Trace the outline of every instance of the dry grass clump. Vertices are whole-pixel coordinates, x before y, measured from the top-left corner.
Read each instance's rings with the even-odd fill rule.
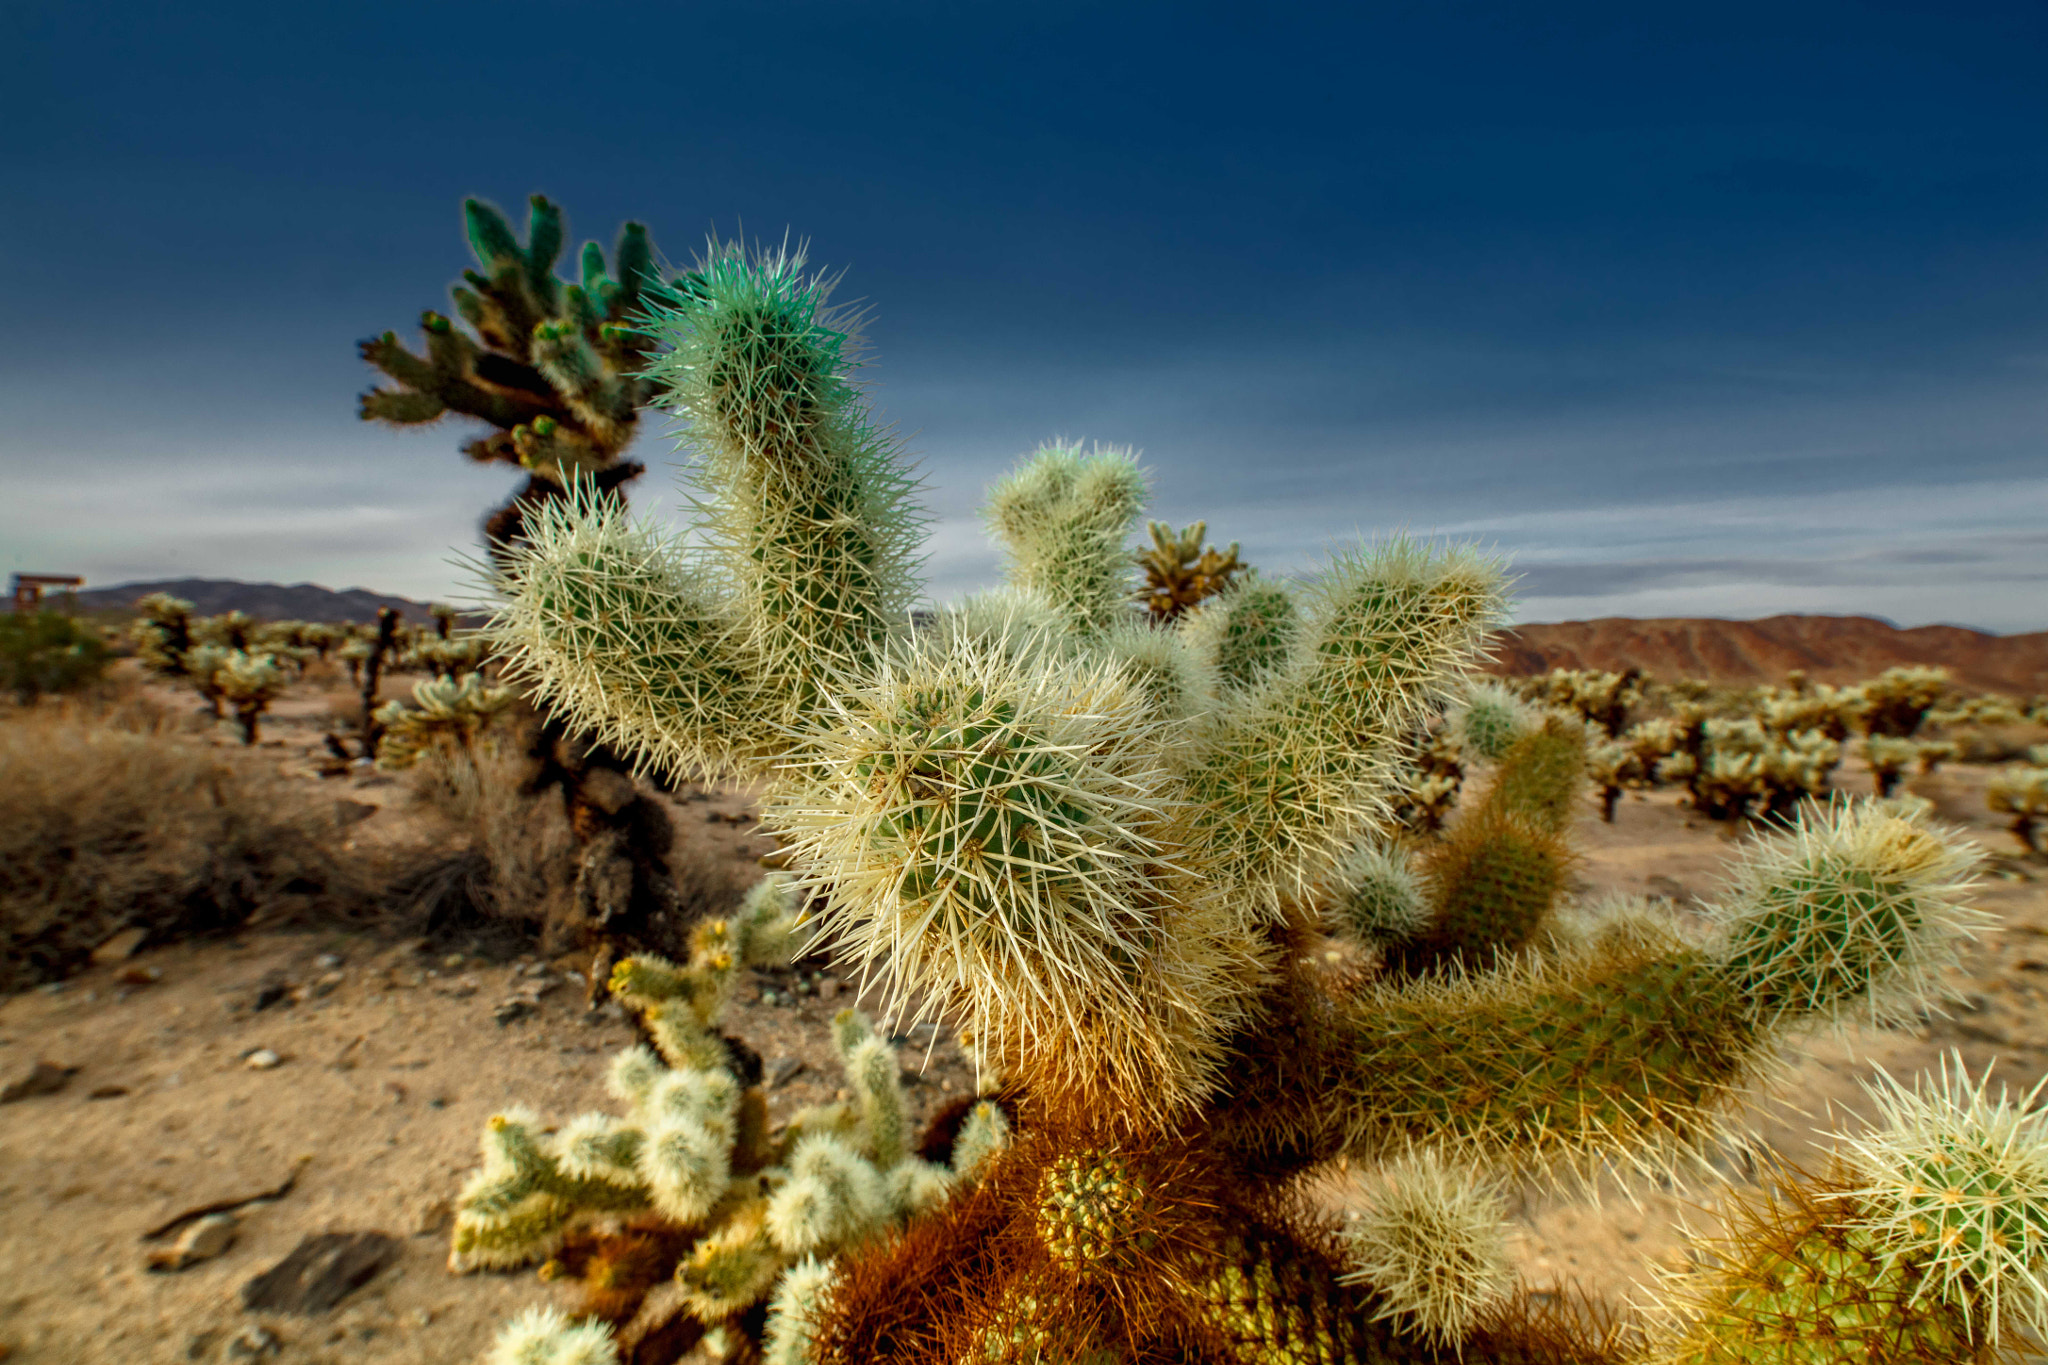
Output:
[[[434,934],[492,921],[540,924],[575,895],[576,841],[560,796],[552,790],[529,791],[534,765],[511,737],[487,735],[470,748],[438,748],[427,753],[406,773],[416,802],[446,820],[466,837],[464,846],[446,852],[407,887],[424,932]]]
[[[585,884],[591,873],[559,787],[547,780],[547,765],[536,757],[547,745],[532,716],[499,721],[469,745],[443,744],[430,747],[406,773],[416,805],[443,820],[448,833],[436,837],[437,854],[395,886],[392,901],[411,932],[468,944],[484,951],[517,943],[523,949],[544,927],[591,922],[608,889]],[[688,846],[669,822],[641,834],[668,862],[676,896],[669,911],[643,927],[650,950],[687,958],[690,928],[703,918],[731,914],[760,871],[753,862],[728,859],[706,845]],[[542,951],[555,951],[543,934]]]
[[[0,722],[0,992],[61,978],[85,962],[94,947],[125,927],[143,927],[152,939],[236,927],[261,909],[281,919],[310,914],[362,917],[374,912],[374,873],[337,857],[340,835],[332,800],[320,800],[239,760],[179,738],[169,714],[133,697],[98,707],[73,706],[17,712]]]

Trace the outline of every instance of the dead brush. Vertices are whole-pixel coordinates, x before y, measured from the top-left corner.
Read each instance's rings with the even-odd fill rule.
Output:
[[[393,894],[401,916],[427,937],[516,933],[524,942],[543,926],[578,919],[579,895],[579,845],[561,795],[552,788],[533,789],[533,763],[526,749],[534,737],[525,726],[483,735],[468,747],[442,746],[428,750],[404,773],[415,806],[444,820],[456,837],[438,844],[438,855],[409,874]],[[684,952],[688,927],[701,917],[729,913],[758,871],[751,864],[726,870],[705,857],[670,859],[681,912],[662,927],[673,939],[669,951]]]
[[[260,913],[279,922],[308,916],[366,920],[376,914],[381,868],[341,860],[335,807],[250,764],[179,737],[183,722],[138,697],[100,706],[72,706],[17,713],[0,724],[0,989],[14,991],[64,976],[87,961],[93,948],[123,928],[142,928],[151,939],[236,928]]]

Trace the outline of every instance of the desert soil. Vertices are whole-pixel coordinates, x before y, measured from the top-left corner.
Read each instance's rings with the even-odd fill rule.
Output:
[[[610,1104],[601,1084],[605,1060],[633,1038],[618,1014],[587,1014],[579,961],[502,960],[372,936],[256,929],[231,939],[170,945],[0,1003],[0,1081],[13,1081],[40,1060],[77,1069],[62,1089],[0,1108],[0,1345],[10,1363],[229,1361],[267,1332],[281,1362],[475,1362],[502,1322],[526,1306],[568,1296],[525,1272],[455,1276],[446,1269],[448,1202],[476,1158],[477,1137],[491,1113],[521,1103],[556,1121]],[[1780,1101],[1748,1114],[1757,1143],[1793,1161],[1818,1162],[1817,1126],[1856,1126],[1868,1108],[1858,1084],[1880,1067],[1898,1077],[1932,1069],[1953,1049],[1975,1073],[1994,1061],[2005,1082],[2029,1087],[2048,1070],[2048,885],[1983,809],[1984,770],[1953,766],[1913,785],[1995,856],[1976,903],[2003,922],[1971,949],[1954,983],[1965,1000],[1951,1018],[1908,1029],[1807,1041],[1788,1051]],[[1617,1301],[1641,1297],[1655,1266],[1684,1264],[1680,1217],[1711,1228],[1712,1184],[1666,1189],[1653,1182],[1605,1188],[1599,1201],[1532,1190],[1516,1195],[1516,1234],[1525,1281],[1544,1290],[1570,1283]],[[1610,827],[1591,812],[1579,823],[1581,895],[1616,891],[1664,896],[1680,915],[1711,895],[1733,847],[1728,828],[1690,818],[1671,792],[1630,796]],[[776,1116],[831,1098],[841,1085],[825,1024],[854,994],[829,972],[752,973],[725,1021],[764,1056]],[[399,1239],[397,1262],[328,1312],[309,1316],[245,1313],[240,1289],[313,1233],[379,1231]],[[144,1232],[186,1209],[273,1188],[298,1168],[298,1182],[283,1198],[242,1208],[229,1250],[175,1274],[147,1271]],[[744,791],[684,792],[672,807],[693,854],[742,871],[770,846],[750,829]],[[974,1083],[951,1040],[924,1032],[903,1041],[908,1098],[919,1117]],[[355,828],[355,839],[418,837],[403,785],[368,774],[326,782],[324,791],[378,808]],[[280,765],[308,775],[320,708],[305,705],[273,725]],[[1320,1191],[1339,1212],[1361,1196],[1353,1177],[1332,1174]],[[1741,1185],[1754,1166],[1732,1147],[1720,1167]],[[530,1014],[499,1024],[499,1006],[518,995],[533,1000]],[[252,1068],[258,1049],[276,1054],[276,1066]]]

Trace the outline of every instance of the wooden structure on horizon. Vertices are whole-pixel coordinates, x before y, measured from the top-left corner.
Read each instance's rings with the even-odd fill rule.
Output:
[[[33,613],[41,610],[43,593],[46,588],[63,588],[76,589],[84,584],[83,576],[75,575],[17,573],[12,574],[12,588],[15,612],[19,614]]]

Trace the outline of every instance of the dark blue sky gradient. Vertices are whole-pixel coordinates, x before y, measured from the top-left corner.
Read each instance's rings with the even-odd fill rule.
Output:
[[[1269,569],[1298,570],[1345,536],[1402,526],[1484,539],[1515,556],[1529,617],[1853,611],[2015,630],[2048,628],[2048,10],[2036,4],[1613,6],[1422,4],[1344,9],[1038,4],[1019,14],[960,4],[170,7],[15,2],[0,13],[13,74],[0,88],[10,304],[0,325],[5,568],[81,569],[99,582],[187,574],[330,581],[436,596],[460,577],[446,562],[513,480],[462,462],[456,424],[400,434],[356,421],[357,337],[411,326],[466,264],[458,201],[478,193],[515,211],[538,189],[566,207],[572,245],[639,217],[673,259],[690,257],[708,233],[801,237],[871,307],[876,406],[903,428],[931,483],[934,593],[946,597],[993,577],[972,513],[985,482],[1056,433],[1141,447],[1157,478],[1159,516],[1208,521]],[[652,511],[670,502],[658,471],[635,500]]]

